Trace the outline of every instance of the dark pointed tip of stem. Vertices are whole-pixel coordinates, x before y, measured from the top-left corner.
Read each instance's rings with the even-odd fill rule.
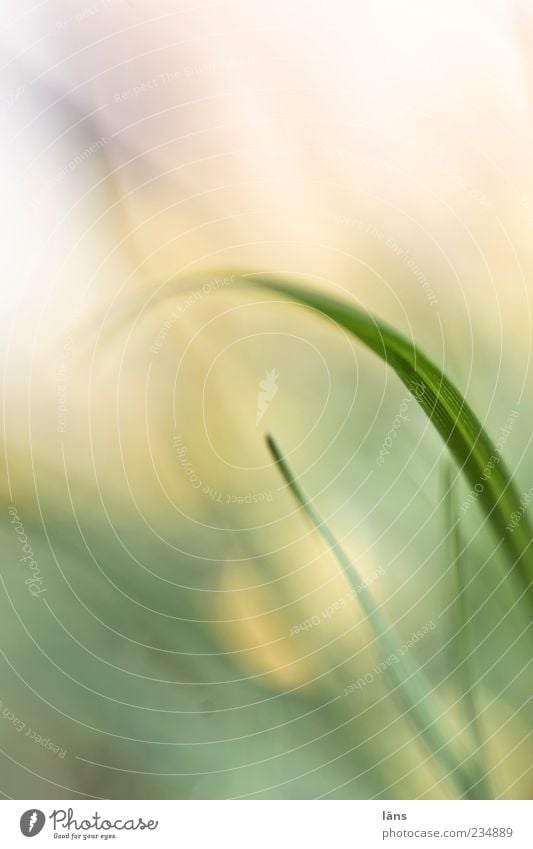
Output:
[[[271,433],[267,432],[265,435],[265,439],[268,447],[272,455],[276,462],[279,462],[281,459],[281,454],[277,445]]]

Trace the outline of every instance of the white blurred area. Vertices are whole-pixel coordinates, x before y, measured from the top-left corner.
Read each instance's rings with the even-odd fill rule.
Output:
[[[109,410],[127,409],[126,423],[117,424],[121,443],[131,442],[132,462],[143,482],[147,448],[138,444],[145,414],[148,343],[174,307],[171,298],[154,308],[149,298],[170,280],[219,269],[274,270],[349,294],[412,336],[449,371],[474,403],[491,413],[495,383],[511,398],[520,393],[528,373],[533,222],[531,13],[526,2],[273,2],[176,3],[135,0],[83,0],[26,4],[9,0],[4,5],[1,42],[4,63],[0,114],[3,128],[1,209],[3,242],[1,345],[5,369],[8,452],[28,440],[28,415],[40,424],[29,440],[53,464],[61,460],[53,436],[58,379],[69,351],[69,437],[81,477],[95,465],[83,435],[88,415],[107,455],[118,456],[110,441]],[[254,321],[235,312],[203,334],[205,321],[239,298],[225,293],[181,315],[171,331],[178,351],[201,331],[203,348],[186,380],[193,395],[219,348]],[[230,363],[226,375],[233,386],[246,381],[246,356]],[[235,442],[235,420],[223,438]],[[117,386],[126,393],[117,406]],[[31,463],[25,477],[31,487]]]
[[[106,253],[105,241],[123,239],[120,254],[147,283],[193,268],[236,262],[253,268],[276,267],[321,275],[393,316],[399,299],[414,308],[425,292],[382,241],[392,236],[414,258],[443,302],[451,299],[462,312],[484,308],[523,321],[530,261],[531,185],[530,13],[525,2],[300,2],[263,4],[250,2],[196,4],[134,0],[82,0],[23,5],[10,0],[4,6],[2,42],[7,65],[3,95],[6,145],[1,164],[14,193],[4,192],[5,233],[13,225],[12,261],[3,280],[11,292],[10,269],[19,277],[29,232],[46,243],[40,274],[30,273],[34,287],[43,290],[42,270],[53,266],[54,285],[84,290],[85,253],[101,256],[105,292],[115,291],[117,270]],[[103,148],[67,178],[56,180],[63,167],[101,139]],[[70,219],[63,241],[51,238],[65,215]],[[62,263],[69,268],[69,283],[59,284]],[[30,207],[37,194],[38,212]]]
[[[1,40],[4,63],[0,114],[3,127],[1,208],[3,241],[1,342],[6,384],[6,440],[20,479],[32,489],[33,463],[42,451],[50,467],[63,463],[61,451],[72,452],[80,479],[93,477],[100,442],[106,479],[120,502],[124,492],[123,467],[135,470],[147,504],[161,500],[161,480],[146,488],[146,459],[165,470],[170,434],[162,436],[161,458],[148,458],[148,447],[159,445],[145,413],[150,341],[171,314],[175,301],[165,297],[167,281],[219,269],[274,270],[349,294],[414,338],[451,373],[474,404],[491,413],[496,382],[509,407],[524,385],[529,365],[533,217],[531,15],[527,5],[513,2],[281,2],[189,3],[104,0],[23,4],[9,0],[4,5]],[[200,410],[198,394],[213,356],[245,329],[258,329],[249,313],[235,309],[217,322],[216,315],[240,302],[238,293],[223,293],[196,306],[174,322],[165,361],[199,337],[177,408],[190,422]],[[69,429],[65,440],[57,440],[58,383],[65,371],[68,358]],[[255,385],[258,378],[244,356],[231,358],[224,376],[231,386]],[[240,415],[228,414],[227,423],[217,421],[221,445],[250,443]],[[164,421],[169,423],[175,399],[169,398]],[[188,438],[207,443],[196,428]],[[163,298],[155,308],[150,298],[156,292]],[[211,403],[221,405],[221,387]]]

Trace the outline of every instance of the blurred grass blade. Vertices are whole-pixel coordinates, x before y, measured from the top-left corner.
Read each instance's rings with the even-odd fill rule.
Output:
[[[269,433],[266,438],[269,449],[294,497],[303,509],[326,544],[330,548],[368,619],[380,649],[385,659],[395,656],[398,660],[387,668],[395,686],[394,695],[400,703],[403,710],[428,748],[432,756],[439,762],[445,777],[456,782],[463,798],[478,798],[477,783],[473,781],[461,760],[455,757],[450,741],[456,736],[456,732],[450,725],[429,682],[423,673],[408,656],[399,651],[401,643],[395,636],[392,626],[386,621],[353,564],[328,527],[300,488],[273,437]]]
[[[481,797],[485,799],[491,798],[487,772],[483,757],[483,735],[478,715],[475,690],[476,684],[474,665],[474,653],[468,624],[469,616],[467,577],[465,573],[464,554],[465,548],[460,528],[460,521],[453,489],[452,466],[448,462],[444,471],[444,503],[446,511],[446,533],[450,543],[450,549],[453,579],[451,588],[452,596],[449,607],[451,612],[450,621],[450,656],[452,675],[456,678],[460,694],[463,711],[473,738],[476,751],[473,757],[476,781]]]
[[[262,277],[253,277],[253,284],[285,296],[300,304],[316,310],[350,332],[391,366],[416,399],[442,437],[478,498],[490,524],[510,557],[513,570],[533,597],[533,534],[529,518],[524,513],[520,496],[495,446],[468,404],[448,378],[409,340],[375,317],[364,312],[356,306],[323,293]],[[513,530],[513,512],[523,517]]]

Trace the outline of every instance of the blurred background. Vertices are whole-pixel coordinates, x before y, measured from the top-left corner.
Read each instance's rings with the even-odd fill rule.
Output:
[[[533,17],[529,4],[510,0],[406,2],[221,2],[198,4],[161,0],[50,0],[43,4],[6,0],[1,26],[2,76],[0,96],[2,254],[0,339],[3,385],[0,634],[0,791],[9,798],[456,798],[455,777],[443,773],[391,696],[373,635],[335,562],[295,503],[265,447],[265,432],[272,432],[300,482],[341,542],[416,663],[423,666],[461,743],[467,725],[457,682],[453,618],[454,582],[443,497],[446,449],[392,370],[326,319],[257,287],[254,275],[265,272],[350,299],[412,338],[457,384],[501,449],[523,492],[533,491],[531,432],[531,273],[533,265]],[[501,556],[475,502],[461,511],[469,492],[454,470],[469,590],[468,644],[490,797],[531,798],[531,651],[527,610],[504,595]]]

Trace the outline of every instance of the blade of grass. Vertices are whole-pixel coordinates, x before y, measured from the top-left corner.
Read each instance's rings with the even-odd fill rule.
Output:
[[[511,568],[528,590],[533,601],[533,531],[528,517],[524,515],[517,527],[512,530],[512,513],[524,514],[520,496],[505,465],[492,441],[463,397],[442,371],[409,340],[380,320],[355,306],[326,294],[263,277],[254,277],[252,281],[242,279],[246,284],[260,287],[282,295],[302,305],[312,308],[347,330],[391,366],[416,399],[443,439],[478,498],[491,526],[500,539],[511,561]]]
[[[267,434],[266,439],[269,450],[291,492],[335,557],[355,595],[359,600],[385,659],[395,656],[398,662],[390,665],[388,671],[395,686],[394,693],[433,757],[437,760],[445,776],[455,781],[460,789],[462,798],[478,798],[476,786],[462,762],[454,756],[448,741],[456,734],[452,728],[443,734],[443,726],[447,725],[432,688],[422,671],[404,654],[399,653],[400,642],[395,636],[392,626],[385,619],[350,559],[320,515],[304,494],[272,436]]]
[[[453,581],[452,587],[450,657],[452,670],[457,680],[464,714],[473,735],[476,752],[472,755],[477,784],[481,798],[487,799],[491,798],[487,771],[483,758],[483,736],[477,709],[475,689],[476,682],[474,669],[473,652],[468,625],[469,616],[468,591],[463,560],[465,548],[460,527],[460,522],[453,490],[452,467],[447,463],[444,472],[444,501],[446,512],[446,528],[450,541]]]

